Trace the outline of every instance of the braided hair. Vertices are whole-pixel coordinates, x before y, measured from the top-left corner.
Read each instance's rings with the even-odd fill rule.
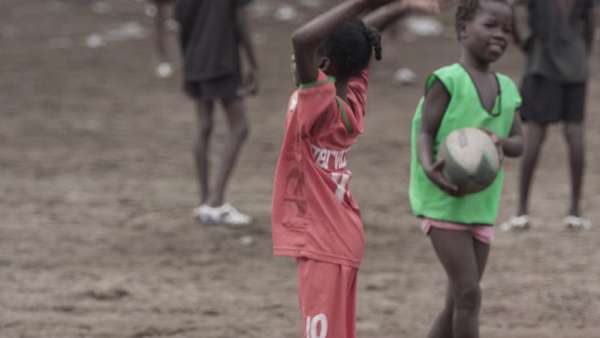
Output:
[[[508,6],[512,6],[511,1],[507,0],[459,0],[455,16],[455,26],[456,32],[460,39],[460,34],[461,30],[465,27],[466,23],[473,20],[483,1],[491,1],[505,4]]]
[[[336,68],[338,77],[343,78],[348,78],[358,74],[367,67],[373,54],[377,60],[382,60],[382,51],[381,38],[378,31],[368,28],[361,20],[355,19],[351,19],[341,24],[325,41],[319,50],[320,54],[329,58]]]

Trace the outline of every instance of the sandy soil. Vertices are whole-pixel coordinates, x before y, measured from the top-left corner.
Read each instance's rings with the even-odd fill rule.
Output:
[[[270,200],[273,171],[282,134],[283,114],[291,87],[288,74],[289,34],[298,21],[280,22],[269,17],[275,0],[261,0],[253,12],[262,65],[262,96],[248,100],[253,132],[231,184],[229,200],[256,217],[256,225],[244,229],[198,226],[190,216],[197,199],[191,152],[195,125],[192,103],[181,94],[179,74],[170,80],[155,79],[151,20],[144,15],[142,2],[114,0],[92,10],[94,1],[70,0],[27,1],[3,0],[0,4],[0,114],[0,338],[52,337],[135,338],[149,337],[260,338],[297,337],[300,327],[295,288],[295,267],[291,260],[271,257],[270,224]],[[350,164],[355,176],[352,188],[362,207],[368,240],[367,254],[359,276],[358,335],[371,338],[422,337],[443,300],[445,277],[428,241],[409,212],[407,200],[409,123],[422,86],[394,86],[391,74],[399,66],[409,66],[422,77],[437,66],[455,61],[458,50],[450,32],[446,36],[412,41],[386,39],[385,61],[373,67],[367,132],[353,151]],[[544,152],[533,195],[534,230],[523,234],[497,233],[483,285],[482,336],[497,338],[600,338],[600,228],[587,232],[567,232],[561,224],[568,196],[566,156],[560,127],[554,127]],[[584,208],[590,218],[600,221],[600,155],[594,150],[600,146],[600,85],[596,75],[590,89],[589,118],[587,123],[588,165]],[[515,207],[517,161],[510,161],[501,219],[506,219]],[[522,59],[516,50],[511,50],[497,67],[518,81]],[[107,43],[99,48],[86,48],[85,41],[95,32]],[[217,153],[225,133],[224,122],[221,116],[214,146]],[[316,10],[300,8],[300,22]]]

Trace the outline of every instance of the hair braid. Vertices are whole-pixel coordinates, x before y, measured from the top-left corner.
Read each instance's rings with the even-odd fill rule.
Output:
[[[370,29],[359,19],[350,19],[342,24],[330,35],[319,49],[321,54],[328,57],[336,67],[339,77],[344,78],[355,76],[367,67],[374,53],[377,60],[382,59],[382,49],[381,38],[379,34],[376,30]]]
[[[370,27],[365,27],[367,32],[368,39],[372,47],[375,54],[375,59],[379,61],[380,60],[382,59],[382,54],[383,50],[382,47],[381,36],[379,32],[375,29],[369,28]]]

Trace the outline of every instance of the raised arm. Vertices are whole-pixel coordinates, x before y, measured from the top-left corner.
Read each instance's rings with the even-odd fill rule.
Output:
[[[318,71],[318,64],[317,51],[319,47],[328,35],[334,31],[336,27],[346,19],[358,16],[366,11],[371,11],[393,0],[347,0],[312,20],[298,29],[293,33],[292,40],[295,58],[296,68],[299,83],[306,83],[313,82],[317,79]]]
[[[376,10],[367,15],[363,18],[363,22],[368,26],[376,29],[382,31],[388,28],[393,23],[411,14],[431,14],[439,12],[439,5],[437,0],[405,0],[403,1],[398,1],[391,3]]]
[[[292,36],[292,41],[295,59],[297,76],[300,83],[306,83],[313,82],[317,79],[318,73],[318,67],[317,50],[326,37],[333,32],[338,25],[346,19],[357,16],[368,8],[368,2],[365,0],[350,0],[344,2],[312,20],[295,31]]]

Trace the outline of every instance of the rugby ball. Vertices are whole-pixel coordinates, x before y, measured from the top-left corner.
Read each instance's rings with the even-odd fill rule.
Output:
[[[465,128],[452,131],[441,146],[440,155],[444,159],[443,174],[450,182],[456,185],[461,193],[475,193],[484,190],[494,182],[501,167],[501,156],[498,149],[489,134],[480,129],[474,128]]]

